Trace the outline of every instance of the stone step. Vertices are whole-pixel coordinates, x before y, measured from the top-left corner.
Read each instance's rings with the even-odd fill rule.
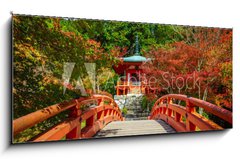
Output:
[[[137,117],[133,118],[125,118],[126,121],[139,120],[147,120],[147,117]]]
[[[150,113],[142,112],[142,99],[143,95],[141,94],[129,94],[127,95],[115,95],[114,98],[117,104],[119,105],[120,109],[123,109],[125,107],[127,109],[127,113],[126,118],[129,118],[129,120],[133,120],[132,118],[136,119],[138,118],[142,118],[147,119],[147,117],[149,114]]]

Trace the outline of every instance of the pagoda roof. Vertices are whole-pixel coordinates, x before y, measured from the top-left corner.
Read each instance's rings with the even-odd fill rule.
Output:
[[[123,60],[125,62],[145,62],[147,59],[145,57],[138,55],[140,54],[135,54],[135,55],[128,57],[124,57]]]

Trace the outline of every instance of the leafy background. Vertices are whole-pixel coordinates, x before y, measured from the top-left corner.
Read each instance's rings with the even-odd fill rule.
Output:
[[[145,72],[149,77],[154,76],[161,82],[157,85],[158,89],[156,96],[151,95],[147,96],[145,100],[152,102],[161,95],[169,93],[177,93],[186,94],[201,99],[206,100],[219,106],[231,110],[232,104],[232,30],[228,29],[193,27],[167,25],[105,21],[79,19],[13,15],[13,65],[14,69],[13,88],[13,115],[14,119],[35,111],[50,105],[74,98],[80,97],[81,93],[77,90],[69,89],[63,94],[62,76],[64,62],[74,62],[75,66],[72,74],[70,83],[75,84],[80,75],[84,82],[85,87],[90,89],[91,85],[84,67],[84,62],[94,62],[96,65],[99,89],[105,91],[115,94],[114,82],[116,83],[118,76],[112,69],[112,65],[119,63],[118,57],[129,56],[134,53],[134,44],[135,36],[138,35],[142,55],[155,60],[151,63],[145,64]],[[161,89],[164,82],[160,77],[166,71],[177,77],[183,77],[186,79],[194,74],[201,79],[201,90],[194,89],[190,90],[183,88],[181,90],[172,88],[166,89]],[[14,139],[15,142],[22,142],[43,131],[68,116],[66,112],[33,127],[23,132]],[[114,83],[111,85],[104,85],[110,82],[107,76],[105,76],[106,72],[110,75],[110,79]],[[204,114],[209,118],[214,118],[206,113]]]

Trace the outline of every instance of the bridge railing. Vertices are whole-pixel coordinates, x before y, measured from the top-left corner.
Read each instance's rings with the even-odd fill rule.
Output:
[[[232,125],[232,112],[205,101],[201,100],[191,97],[187,97],[186,95],[174,94],[170,94],[162,97],[157,100],[154,105],[150,114],[149,119],[161,119],[163,120],[173,127],[176,131],[181,132],[185,132],[201,130],[201,131],[210,130],[214,130],[223,129],[222,127],[212,121],[197,113],[196,108],[197,107],[203,108],[205,111],[218,117]],[[183,102],[185,106],[184,106],[174,103],[174,101],[178,101]]]
[[[107,124],[112,121],[123,120],[121,112],[118,106],[112,98],[108,96],[98,94],[100,95],[94,95],[88,98],[81,98],[67,102],[62,103],[53,105],[48,107],[29,114],[14,120],[13,123],[13,135],[15,136],[25,130],[32,127],[37,124],[42,122],[66,110],[71,110],[68,118],[62,122],[58,124],[46,131],[34,137],[31,141],[34,142],[47,141],[60,140],[64,138],[69,139],[73,139],[88,138],[93,136],[101,129]],[[85,105],[91,105],[87,110],[81,110]],[[82,129],[82,122],[85,121],[85,125]]]

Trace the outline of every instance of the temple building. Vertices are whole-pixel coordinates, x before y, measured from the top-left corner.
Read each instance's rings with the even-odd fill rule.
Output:
[[[114,69],[116,73],[120,75],[120,78],[117,83],[116,90],[116,94],[118,95],[137,94],[145,94],[150,92],[155,93],[155,91],[149,87],[142,67],[143,63],[147,61],[146,57],[140,55],[139,48],[138,36],[136,36],[135,45],[135,51],[133,56],[128,57],[124,57],[120,59],[122,62],[116,66],[113,66]]]

